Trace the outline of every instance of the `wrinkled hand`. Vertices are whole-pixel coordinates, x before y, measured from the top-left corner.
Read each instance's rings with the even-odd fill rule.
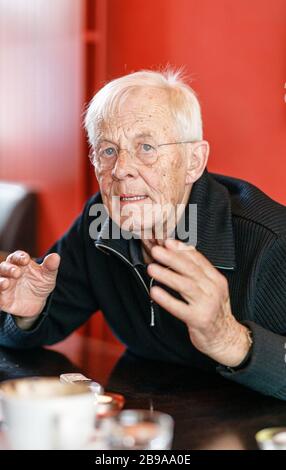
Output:
[[[53,290],[55,286],[58,269],[60,262],[60,256],[55,253],[47,255],[40,265],[31,259],[28,253],[21,251],[16,251],[8,256],[6,260],[0,263],[0,309],[11,314],[26,318],[35,316],[41,313],[45,305],[47,297]]]
[[[166,310],[185,323],[188,329],[191,341],[197,349],[221,364],[232,367],[238,366],[246,356],[250,347],[248,329],[237,321],[232,314],[227,280],[205,257],[192,246],[176,240],[166,240],[164,247],[156,246],[152,248],[151,253],[155,263],[148,264],[148,272],[151,277],[178,292],[186,302],[177,299],[163,289],[158,286],[152,287],[150,293],[152,299]]]

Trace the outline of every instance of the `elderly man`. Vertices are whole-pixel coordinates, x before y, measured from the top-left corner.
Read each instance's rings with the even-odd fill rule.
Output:
[[[27,253],[18,251],[10,255],[0,266],[0,344],[9,347],[26,348],[55,343],[65,337],[89,318],[92,313],[100,309],[117,337],[134,353],[146,358],[181,363],[208,369],[263,393],[286,399],[285,331],[286,327],[286,208],[273,201],[251,184],[237,179],[209,174],[206,169],[210,145],[202,137],[200,106],[192,89],[175,73],[162,73],[143,71],[122,77],[107,84],[95,95],[88,109],[85,122],[92,150],[92,159],[100,189],[87,203],[82,213],[63,237],[52,247],[44,258],[34,262]],[[98,231],[94,224],[102,201],[108,215]],[[182,221],[188,229],[182,241],[178,228]],[[113,225],[121,228],[119,236],[112,236]]]

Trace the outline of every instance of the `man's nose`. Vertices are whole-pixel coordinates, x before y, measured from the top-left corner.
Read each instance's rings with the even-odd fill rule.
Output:
[[[123,179],[127,177],[127,176],[136,177],[138,173],[133,156],[131,154],[127,149],[120,149],[115,164],[113,168],[112,173],[113,178],[118,179]]]

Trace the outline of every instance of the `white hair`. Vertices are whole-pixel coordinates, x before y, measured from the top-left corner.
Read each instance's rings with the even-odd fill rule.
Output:
[[[91,146],[95,147],[100,132],[99,123],[103,121],[107,121],[109,116],[118,108],[121,98],[136,88],[145,87],[157,87],[165,90],[169,93],[171,110],[179,133],[182,140],[200,141],[203,137],[202,122],[200,105],[196,94],[193,89],[183,80],[181,70],[174,71],[170,69],[162,72],[147,70],[138,71],[121,77],[111,81],[98,91],[89,103],[85,117],[84,125],[88,135],[88,139]]]

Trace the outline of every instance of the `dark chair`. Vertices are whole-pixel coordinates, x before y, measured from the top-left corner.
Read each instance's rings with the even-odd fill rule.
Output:
[[[20,249],[27,251],[32,256],[37,256],[36,239],[36,194],[22,184],[0,181],[0,252],[11,252]]]

